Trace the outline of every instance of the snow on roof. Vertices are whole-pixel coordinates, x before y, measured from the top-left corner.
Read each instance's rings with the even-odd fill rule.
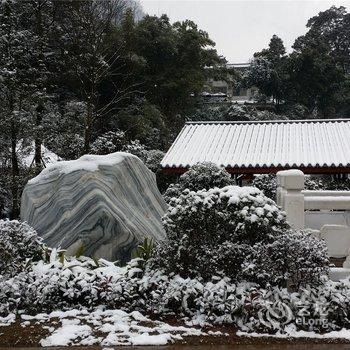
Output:
[[[304,120],[241,122],[190,122],[185,125],[173,144],[166,154],[161,163],[163,168],[187,168],[199,162],[209,161],[226,168],[259,168],[295,168],[350,167],[350,119],[334,119],[332,120]]]

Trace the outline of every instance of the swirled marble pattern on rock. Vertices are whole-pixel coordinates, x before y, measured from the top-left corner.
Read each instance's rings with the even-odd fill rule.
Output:
[[[60,162],[52,165],[42,171],[39,175],[28,182],[23,191],[21,209],[21,219],[34,227],[48,245],[52,247],[60,247],[68,250],[68,254],[73,254],[82,244],[85,249],[84,254],[97,257],[125,262],[130,258],[133,249],[146,237],[156,240],[161,240],[165,238],[165,233],[162,228],[161,219],[166,209],[166,205],[156,185],[155,175],[145,166],[139,158],[128,153],[117,152],[106,156],[85,155],[77,160]]]

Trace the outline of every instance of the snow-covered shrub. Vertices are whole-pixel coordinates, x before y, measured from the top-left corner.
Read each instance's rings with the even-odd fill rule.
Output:
[[[251,256],[248,262],[248,266],[243,267],[243,276],[247,279],[262,284],[282,285],[287,279],[291,285],[297,286],[308,284],[315,285],[323,281],[321,277],[326,275],[329,271],[329,260],[327,256],[327,248],[325,242],[318,239],[306,232],[289,230],[276,238],[272,243],[260,243],[255,245],[251,251]]]
[[[332,179],[334,180],[330,180],[326,181],[326,185],[325,185],[327,189],[331,190],[346,191],[350,191],[350,179]]]
[[[231,177],[229,173],[223,168],[219,167],[213,163],[209,162],[202,162],[204,163],[199,163],[191,167],[187,172],[180,176],[177,183],[170,185],[164,194],[164,197],[167,202],[173,197],[177,197],[186,189],[194,191],[205,189],[210,189],[216,187],[221,188],[229,185],[233,185],[234,181]]]
[[[145,145],[141,144],[139,140],[134,140],[124,146],[123,149],[124,152],[130,153],[138,157],[145,163],[145,162],[147,158],[147,151]]]
[[[293,294],[291,294],[284,288],[273,287],[269,286],[265,289],[256,287],[254,285],[249,288],[245,288],[241,291],[242,301],[241,316],[237,319],[238,327],[243,330],[249,332],[273,333],[279,330],[283,330],[285,326],[289,325],[295,318],[292,309],[292,302]]]
[[[264,174],[256,176],[255,177],[252,182],[252,186],[259,188],[267,197],[271,199],[276,200],[277,183],[276,176],[275,174],[271,173],[269,174]]]
[[[36,261],[42,259],[43,247],[41,239],[37,234],[35,230],[25,223],[20,222],[16,220],[0,220],[0,275],[8,276],[12,276],[23,270],[28,262],[29,261]]]
[[[173,272],[179,274],[183,277],[200,277],[208,280],[215,274],[228,277],[236,281],[244,280],[261,284],[285,285],[288,280],[297,285],[304,283],[316,283],[321,281],[321,277],[328,271],[327,267],[329,263],[324,243],[316,240],[308,234],[295,232],[289,228],[284,215],[272,200],[268,198],[257,188],[248,187],[227,186],[221,189],[202,190],[197,192],[186,190],[177,198],[172,198],[169,202],[168,211],[163,219],[168,241],[157,247],[154,260],[156,266],[163,268],[169,273]]]
[[[84,146],[84,122],[87,112],[87,105],[84,101],[71,100],[61,101],[63,102],[58,104],[51,100],[45,103],[48,113],[46,118],[48,122],[44,122],[43,124],[45,139],[45,146],[50,150],[65,160],[77,159],[83,154]]]
[[[216,121],[223,120],[223,116],[224,116],[227,110],[227,106],[221,103],[215,105],[206,103],[200,103],[202,104],[198,104],[197,108],[190,114],[186,116],[186,121]]]
[[[207,162],[203,162],[205,163],[200,163],[193,166],[185,173],[181,176],[179,180],[179,184],[185,189],[195,190],[208,189],[216,187],[221,188],[233,184],[233,180],[228,172],[224,169],[219,167],[213,163]]]
[[[121,308],[126,303],[125,307],[131,309],[132,295],[136,294],[130,289],[137,289],[138,274],[141,270],[137,264],[137,260],[132,261],[125,267],[118,267],[114,263],[103,260],[97,262],[87,257],[59,259],[54,249],[51,254],[50,261],[46,262],[42,260],[32,264],[28,270],[20,273],[13,277],[5,279],[0,276],[0,313],[6,314],[9,310],[20,308],[30,311],[36,312],[45,310],[49,311],[58,308],[76,306],[88,306],[108,305],[112,308]]]
[[[116,130],[118,131],[108,131],[102,135],[98,136],[91,146],[91,152],[94,154],[104,155],[116,152],[123,150],[127,143],[126,137],[124,131]]]
[[[283,115],[274,113],[274,112],[266,110],[257,110],[254,106],[250,105],[245,105],[231,104],[227,110],[224,117],[224,120],[245,121],[249,121],[272,120],[281,120],[288,119]]]
[[[268,285],[265,289],[253,283],[234,283],[230,278],[214,276],[206,282],[199,278],[184,278],[178,275],[165,273],[162,269],[154,269],[144,263],[139,259],[131,260],[124,268],[102,259],[95,261],[86,257],[58,259],[54,250],[48,262],[40,261],[31,264],[27,271],[19,273],[11,278],[0,277],[0,315],[6,316],[10,312],[24,309],[26,313],[48,312],[64,308],[94,307],[119,308],[128,312],[139,311],[144,314],[164,316],[172,313],[180,317],[186,316],[188,320],[204,322],[232,324],[242,330],[250,332],[255,331],[274,333],[278,331],[283,333],[287,328],[293,325],[294,329],[321,332],[350,327],[350,281],[336,283],[327,281],[320,287],[307,286],[291,292],[284,288]]]
[[[47,144],[50,149],[63,159],[67,160],[71,160],[79,158],[82,154],[84,147],[84,140],[82,136],[78,134],[68,133],[63,134],[55,134],[52,138],[48,139]]]
[[[286,288],[282,288],[270,286],[266,288],[257,288],[255,285],[247,286],[235,292],[242,301],[239,305],[241,308],[235,319],[238,328],[248,332],[274,333],[278,332],[283,333],[291,329],[296,330],[312,331],[318,333],[322,333],[349,327],[350,323],[349,315],[350,307],[350,302],[348,296],[350,289],[349,281],[337,283],[328,281],[320,287],[308,286],[304,288],[300,288],[297,292],[289,292]]]
[[[190,115],[185,118],[189,121],[248,121],[271,120],[284,120],[289,119],[283,114],[276,114],[273,109],[269,110],[261,110],[256,108],[255,105],[249,104],[240,104],[236,103],[222,104],[208,104],[206,103],[198,108]],[[267,98],[267,97],[260,94],[255,97],[260,98],[265,98],[265,103]]]
[[[145,164],[149,169],[155,173],[159,172],[161,170],[161,166],[160,164],[165,154],[163,151],[157,150],[149,150],[146,155]]]
[[[125,130],[128,140],[140,140],[141,143],[149,148],[163,148],[168,137],[168,130],[165,124],[166,117],[162,113],[157,106],[150,104],[147,100],[138,98],[125,108],[120,110],[117,114],[111,121],[111,127],[120,129],[121,130]]]
[[[273,242],[275,236],[279,235],[288,228],[284,215],[272,200],[263,195],[261,191],[252,187],[227,186],[220,189],[201,190],[196,192],[187,189],[177,198],[172,198],[169,202],[169,209],[163,219],[164,225],[168,238],[168,242],[158,247],[158,264],[163,267],[169,272],[175,272],[185,277],[190,276],[201,276],[207,279],[215,273],[221,273],[232,278],[238,278],[236,265],[238,269],[243,256],[248,255],[250,246],[259,242],[266,243]],[[229,260],[229,258],[221,255],[225,249],[230,250],[232,257],[237,256],[238,261],[228,264],[219,264],[220,260]],[[213,269],[212,264],[217,260],[219,265],[217,270]]]
[[[0,278],[0,314],[5,315],[16,310],[21,309],[31,312],[51,311],[58,308],[83,306],[88,307],[105,306],[109,308],[120,308],[126,311],[133,311],[138,310],[148,314],[157,314],[164,315],[172,312],[181,315],[193,316],[198,313],[210,315],[213,322],[218,315],[224,317],[237,307],[230,302],[235,298],[236,286],[227,278],[213,280],[204,284],[200,280],[166,275],[163,271],[146,268],[145,270],[139,269],[140,261],[134,259],[124,267],[119,267],[102,259],[98,261],[98,267],[93,260],[86,258],[67,258],[62,262],[54,258],[48,263],[41,261],[32,265],[30,270],[19,274],[9,279]]]
[[[287,118],[291,120],[296,119],[296,120],[307,119],[310,117],[310,113],[307,107],[301,104],[296,103],[294,104],[286,104],[284,107],[284,113],[286,114]]]
[[[167,188],[174,177],[174,175],[165,174],[161,166],[161,161],[163,158],[165,154],[163,151],[157,150],[150,150],[146,152],[146,156],[145,163],[148,168],[156,174],[157,186],[161,193],[163,193]]]
[[[304,186],[306,190],[323,190],[325,189],[325,185],[322,180],[316,177],[311,177],[313,176],[306,175],[304,178]]]
[[[256,187],[263,191],[266,196],[276,201],[277,183],[276,174],[272,173],[268,174],[256,175],[252,182],[252,186]],[[323,184],[322,180],[309,176],[305,176],[304,181],[304,185],[305,189],[310,190],[320,190],[324,188],[324,184]]]

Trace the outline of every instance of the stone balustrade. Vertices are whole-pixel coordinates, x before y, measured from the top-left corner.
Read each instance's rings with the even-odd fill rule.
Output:
[[[286,213],[287,220],[292,227],[296,229],[311,229],[314,236],[326,241],[330,258],[346,258],[342,267],[331,268],[330,277],[332,280],[337,281],[350,276],[350,191],[316,191],[304,190],[304,175],[302,171],[298,170],[286,170],[277,173],[277,182],[278,186],[276,198],[276,202]]]
[[[297,229],[307,228],[305,217],[305,211],[310,210],[317,210],[322,211],[322,216],[339,216],[339,211],[350,212],[350,191],[316,191],[304,190],[304,175],[302,171],[293,169],[277,172],[277,183],[278,185],[276,203],[286,212],[287,219],[291,226]],[[349,213],[342,213],[341,215],[345,216]],[[337,224],[338,222],[329,222],[332,224]],[[339,222],[340,224],[344,224],[344,222]],[[314,229],[317,227],[310,227]]]

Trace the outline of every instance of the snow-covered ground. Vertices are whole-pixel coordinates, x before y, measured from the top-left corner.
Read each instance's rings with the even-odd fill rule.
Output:
[[[204,331],[198,327],[194,328],[187,323],[186,327],[181,325],[174,326],[162,321],[154,321],[137,311],[128,313],[118,309],[113,310],[98,308],[92,311],[85,309],[73,309],[66,311],[56,311],[49,313],[41,313],[34,316],[22,313],[17,319],[13,313],[6,317],[0,317],[0,327],[9,327],[18,320],[22,328],[33,328],[42,329],[42,335],[38,345],[45,347],[68,346],[99,346],[103,347],[137,345],[164,345],[185,340],[186,337],[234,337],[234,331],[231,335],[225,332],[208,330]],[[320,334],[313,332],[299,331],[292,325],[285,327],[285,332],[273,334],[256,333],[237,331],[235,335],[242,338],[255,338],[259,341],[264,338],[285,339],[307,339],[341,341],[350,341],[350,330],[346,329]]]
[[[110,310],[96,309],[92,312],[85,309],[80,310],[76,309],[66,311],[55,311],[48,314],[42,313],[33,316],[25,314],[20,315],[21,327],[30,327],[34,325],[39,325],[48,335],[44,336],[40,341],[40,345],[45,347],[54,346],[85,346],[94,345],[105,346],[128,345],[164,345],[182,339],[187,336],[204,336],[208,334],[203,332],[200,329],[186,326],[173,326],[161,321],[153,321],[147,317],[136,311],[129,313],[119,310]],[[0,326],[9,326],[15,322],[15,316],[12,314],[5,318],[0,318]]]
[[[26,168],[30,168],[34,163],[35,145],[33,141],[29,144],[24,144],[21,139],[17,144],[16,149],[18,153],[22,166],[25,166]],[[59,156],[47,148],[46,149],[45,145],[41,145],[41,150],[42,160],[45,166],[56,163],[62,160]]]
[[[346,329],[344,328],[338,331],[333,331],[320,334],[315,332],[309,331],[296,330],[294,326],[295,325],[291,325],[286,327],[283,333],[279,332],[275,334],[267,334],[254,332],[252,333],[237,331],[236,335],[243,337],[265,338],[286,339],[292,338],[296,339],[305,338],[327,340],[331,339],[338,340],[336,339],[350,340],[350,329]]]

